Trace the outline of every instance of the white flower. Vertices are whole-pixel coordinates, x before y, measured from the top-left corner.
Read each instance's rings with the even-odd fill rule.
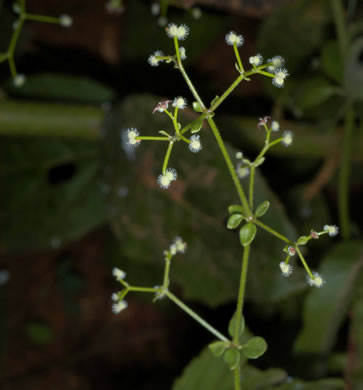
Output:
[[[71,27],[73,23],[73,19],[68,15],[64,15],[66,14],[59,16],[59,22],[61,26],[66,27]]]
[[[120,269],[116,267],[114,267],[112,271],[112,275],[119,281],[124,279],[126,275],[126,273]]]
[[[148,63],[152,66],[157,67],[155,66],[159,66],[159,62],[160,62],[164,61],[162,59],[158,59],[157,57],[164,56],[163,52],[158,50],[159,51],[156,51],[148,57]]]
[[[198,135],[192,135],[190,139],[191,142],[189,144],[189,149],[191,152],[196,153],[200,151],[202,149],[202,145],[200,140],[200,136]]]
[[[325,282],[321,275],[314,271],[311,278],[308,274],[307,277],[307,282],[310,286],[314,286],[319,288],[323,286]]]
[[[26,78],[24,74],[17,74],[13,80],[13,85],[18,88],[23,86],[26,80]]]
[[[238,47],[242,46],[244,42],[244,38],[242,35],[238,35],[234,32],[232,31],[225,35],[225,37],[226,43],[231,46],[235,45],[234,44]]]
[[[183,109],[185,108],[187,104],[187,100],[184,98],[180,96],[175,98],[172,105],[175,107],[177,107],[179,109]]]
[[[288,147],[289,146],[293,143],[293,139],[294,135],[291,131],[284,131],[282,135],[282,141],[281,141],[284,145],[284,146]]]
[[[165,173],[165,176],[171,181],[169,182],[174,181],[175,181],[177,177],[177,171],[173,168],[168,168]]]
[[[327,234],[331,237],[335,237],[334,236],[338,235],[339,231],[339,228],[335,225],[325,225],[323,229],[325,231],[329,233]]]
[[[293,246],[289,246],[287,249],[287,251],[290,256],[294,256],[296,254],[296,250]]]
[[[243,153],[241,152],[237,152],[235,156],[237,159],[242,159],[243,157]]]
[[[165,27],[168,22],[168,19],[166,17],[162,16],[158,18],[157,22],[160,27]]]
[[[187,25],[183,24],[178,27],[178,31],[176,37],[177,35],[178,40],[184,40],[189,34],[189,27]]]
[[[177,248],[175,244],[171,244],[170,247],[170,253],[172,256],[176,255],[177,251]]]
[[[284,262],[280,262],[280,264],[279,265],[283,276],[287,277],[291,275],[293,271],[293,270],[292,266]]]
[[[197,7],[192,9],[192,14],[193,18],[198,19],[200,19],[202,15],[202,12],[200,8]]]
[[[272,84],[276,87],[280,88],[284,86],[285,80],[285,78],[289,75],[287,70],[283,68],[278,68],[275,73],[275,77],[272,80]]]
[[[279,131],[280,127],[279,123],[276,121],[272,121],[271,125],[271,129],[274,133],[275,132]]]
[[[127,130],[127,132],[128,144],[136,147],[137,146],[141,143],[141,140],[137,140],[136,137],[139,136],[139,133],[137,129],[135,128],[131,128]]]
[[[170,186],[172,180],[170,179],[169,175],[165,174],[160,174],[157,179],[157,181],[159,185],[161,188],[166,189]]]
[[[285,62],[285,60],[280,56],[275,56],[272,58],[267,60],[267,62],[272,63],[268,68],[267,68],[269,72],[274,73],[277,69],[282,68]]]
[[[172,23],[170,23],[166,29],[167,35],[171,38],[177,37],[178,33],[178,26],[176,24]]]
[[[186,51],[184,47],[180,47],[179,50],[181,60],[185,60],[187,58],[186,53]]]
[[[111,297],[112,300],[115,301],[115,302],[119,300],[119,297],[117,293],[113,293]]]
[[[116,314],[120,313],[123,310],[128,306],[127,302],[124,300],[122,300],[118,302],[113,304],[112,307],[112,311]]]
[[[181,237],[177,236],[179,237],[175,237],[173,245],[175,245],[177,252],[184,253],[185,253],[186,248],[187,246],[186,242],[183,241]]]
[[[258,55],[252,56],[249,58],[249,62],[251,65],[258,66],[262,64],[263,60],[263,58],[261,54],[256,54]]]
[[[237,165],[236,171],[239,178],[242,179],[248,176],[250,172],[249,168],[246,166],[241,165]]]
[[[158,15],[159,15],[160,11],[160,4],[158,3],[152,3],[151,6],[151,14],[155,16]]]

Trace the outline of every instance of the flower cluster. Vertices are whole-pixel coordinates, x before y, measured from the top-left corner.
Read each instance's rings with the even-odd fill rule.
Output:
[[[196,7],[193,8],[185,7],[181,4],[177,3],[177,2],[170,4],[168,2],[164,2],[162,7],[161,7],[159,2],[152,2],[150,9],[153,16],[158,16],[158,20],[157,21],[160,27],[165,27],[168,22],[167,15],[168,7],[171,5],[183,9],[191,14],[194,19],[200,19],[202,15],[202,12],[200,8]]]
[[[189,28],[187,25],[183,24],[179,26],[173,23],[170,23],[166,29],[167,35],[171,38],[177,38],[177,40],[184,40],[189,34]]]
[[[165,173],[159,175],[157,179],[157,181],[160,187],[164,189],[166,189],[170,186],[171,182],[176,180],[177,178],[177,173],[175,169],[173,168],[167,168],[165,172]]]
[[[116,314],[120,313],[123,310],[128,306],[127,302],[123,299],[123,296],[126,295],[123,291],[121,291],[117,293],[113,293],[111,297],[113,302],[114,302],[112,306],[112,311]],[[124,280],[126,276],[126,273],[120,269],[116,267],[114,267],[112,271],[113,276],[115,277],[117,281],[121,283],[124,287],[127,287],[127,283]]]
[[[177,255],[175,254],[180,253],[184,254],[186,250],[187,246],[186,242],[184,242],[182,238],[178,236],[176,237],[175,237],[172,243],[169,248],[169,250],[166,250],[164,254],[166,257],[169,253],[172,256]]]

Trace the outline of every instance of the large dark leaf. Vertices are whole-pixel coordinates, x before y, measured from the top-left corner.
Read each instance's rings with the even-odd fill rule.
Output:
[[[163,190],[156,184],[156,177],[160,172],[167,143],[144,142],[136,149],[122,148],[122,132],[129,127],[137,127],[143,135],[157,135],[159,130],[171,130],[171,125],[164,114],[158,113],[150,114],[158,102],[149,96],[134,96],[110,113],[106,121],[106,138],[111,201],[113,215],[119,214],[113,220],[113,228],[120,240],[123,252],[130,261],[140,261],[158,266],[161,274],[163,265],[162,253],[169,245],[174,236],[181,235],[188,243],[187,255],[174,258],[170,277],[182,286],[186,298],[200,300],[212,306],[235,299],[238,285],[242,254],[237,231],[230,232],[225,226],[229,205],[238,202],[232,181],[212,135],[205,126],[201,132],[203,150],[197,154],[190,153],[187,146],[181,142],[174,146],[169,165],[178,170],[178,180],[172,184],[170,190]],[[305,284],[297,274],[290,280],[281,277],[278,266],[284,244],[260,230],[252,248],[251,268],[248,291],[249,298],[259,302],[276,301],[304,288]],[[256,204],[269,199],[271,207],[262,220],[293,239],[297,236],[289,222],[283,209],[260,175],[256,176]],[[119,190],[128,187],[127,199],[120,198]]]
[[[0,176],[2,192],[1,213],[1,246],[13,250],[21,250],[53,246],[57,247],[63,242],[80,237],[106,220],[104,195],[101,191],[101,171],[99,145],[91,142],[58,141],[49,139],[33,139],[3,138],[0,147]]]
[[[305,301],[303,314],[304,322],[304,326],[297,339],[295,348],[298,353],[327,354],[335,344],[337,332],[345,317],[350,306],[352,297],[360,271],[363,265],[363,242],[348,242],[339,244],[335,247],[326,255],[321,264],[320,272],[326,280],[326,284],[320,289],[312,289],[309,293]]]

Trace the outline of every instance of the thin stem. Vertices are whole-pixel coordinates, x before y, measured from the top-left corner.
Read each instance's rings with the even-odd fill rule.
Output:
[[[236,173],[235,169],[228,153],[224,144],[223,140],[217,127],[212,117],[207,119],[207,120],[211,128],[220,149],[227,165],[229,171],[231,175],[243,207],[245,211],[245,215],[248,217],[252,215],[245,193]]]
[[[174,143],[173,141],[170,141],[168,146],[166,154],[164,160],[162,168],[162,172],[164,176],[168,165],[168,164],[170,156]]]
[[[157,136],[138,136],[134,138],[137,140],[143,140],[160,141],[169,141],[171,140],[167,137]]]
[[[44,15],[30,14],[24,14],[25,19],[28,20],[40,22],[51,23],[59,24],[60,22],[60,21],[59,17],[53,17]]]
[[[190,308],[186,305],[173,294],[167,290],[165,293],[166,296],[184,311],[195,320],[202,326],[215,336],[222,341],[230,341],[226,337],[213,327],[196,313]]]
[[[276,75],[265,71],[259,70],[257,70],[256,73],[267,76],[268,77],[274,78],[275,76]]]
[[[254,190],[254,186],[255,170],[256,168],[254,164],[251,167],[250,173],[249,190],[249,203],[251,210],[253,210],[253,206]]]
[[[214,112],[217,108],[230,94],[240,83],[244,78],[244,74],[239,75],[237,78],[231,85],[217,100],[209,109],[208,111],[210,112]]]
[[[263,229],[267,231],[276,237],[285,242],[288,244],[294,245],[296,244],[292,241],[291,241],[286,237],[260,221],[261,220],[256,219],[252,221],[252,222]]]
[[[241,60],[240,57],[236,43],[234,43],[233,46],[234,51],[237,61],[239,68],[242,73],[244,73],[244,68]]]
[[[342,149],[342,159],[339,174],[339,198],[338,202],[339,208],[339,216],[342,235],[344,239],[349,239],[351,234],[349,220],[349,181],[351,166],[351,152],[352,140],[354,125],[354,110],[351,103],[348,103],[346,111],[344,135]]]
[[[198,118],[191,122],[187,125],[181,129],[179,135],[182,135],[187,131],[195,125],[193,124],[195,124],[201,120],[205,119],[208,115],[208,114],[203,113],[205,114],[200,115]]]
[[[241,388],[240,384],[241,384],[240,372],[240,368],[238,365],[234,370],[234,386],[235,390],[240,390]]]
[[[338,39],[339,47],[341,52],[341,56],[342,60],[344,60],[348,47],[348,41],[344,18],[344,9],[341,0],[329,0],[332,8],[335,25],[336,32]]]
[[[129,291],[140,292],[152,293],[156,293],[159,289],[158,288],[140,287],[136,287],[130,286],[126,289]]]
[[[235,345],[239,345],[240,326],[242,317],[243,308],[247,277],[248,265],[250,250],[250,245],[246,245],[244,248],[242,262],[240,281],[239,288],[237,304],[236,312],[235,331],[234,329],[233,341]]]
[[[165,260],[166,264],[165,265],[164,275],[163,284],[163,288],[166,290],[168,287],[170,282],[169,278],[170,266],[171,260],[167,258]]]
[[[302,263],[306,271],[311,278],[314,278],[304,258],[299,247],[297,245],[295,248]]]

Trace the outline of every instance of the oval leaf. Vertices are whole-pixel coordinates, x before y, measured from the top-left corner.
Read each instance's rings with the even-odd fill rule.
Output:
[[[242,206],[240,205],[230,205],[228,208],[228,210],[229,214],[238,213],[239,213],[243,214],[244,210]]]
[[[227,222],[227,228],[230,229],[234,229],[238,227],[243,219],[244,218],[243,215],[239,214],[232,214],[229,218]]]
[[[231,348],[227,350],[224,355],[224,360],[231,370],[237,367],[239,363],[240,359],[240,353],[237,349],[233,348]]]
[[[200,131],[203,124],[204,119],[202,118],[201,118],[197,120],[193,124],[191,128],[191,133],[196,133]]]
[[[229,322],[228,331],[229,334],[233,339],[235,332],[236,313],[236,311]],[[239,335],[242,335],[245,325],[245,321],[243,315],[241,316],[240,329]]]
[[[202,110],[198,102],[194,101],[196,102],[193,102],[192,106],[193,106],[194,111],[198,112],[202,112]]]
[[[240,241],[243,246],[247,246],[248,245],[254,240],[256,233],[257,229],[255,225],[252,223],[247,223],[241,228],[239,233],[240,237]]]
[[[219,341],[209,344],[209,348],[212,354],[216,357],[222,356],[227,347],[227,346],[226,342],[220,341]]]
[[[297,245],[305,245],[310,239],[310,237],[308,236],[300,236],[298,240],[297,241]]]
[[[269,201],[265,201],[258,205],[255,213],[256,217],[260,217],[264,215],[268,210],[270,206],[270,202]]]
[[[266,352],[267,348],[267,344],[265,340],[261,337],[256,336],[258,337],[253,337],[243,346],[242,351],[244,355],[245,356],[249,359],[255,359],[261,356]]]

